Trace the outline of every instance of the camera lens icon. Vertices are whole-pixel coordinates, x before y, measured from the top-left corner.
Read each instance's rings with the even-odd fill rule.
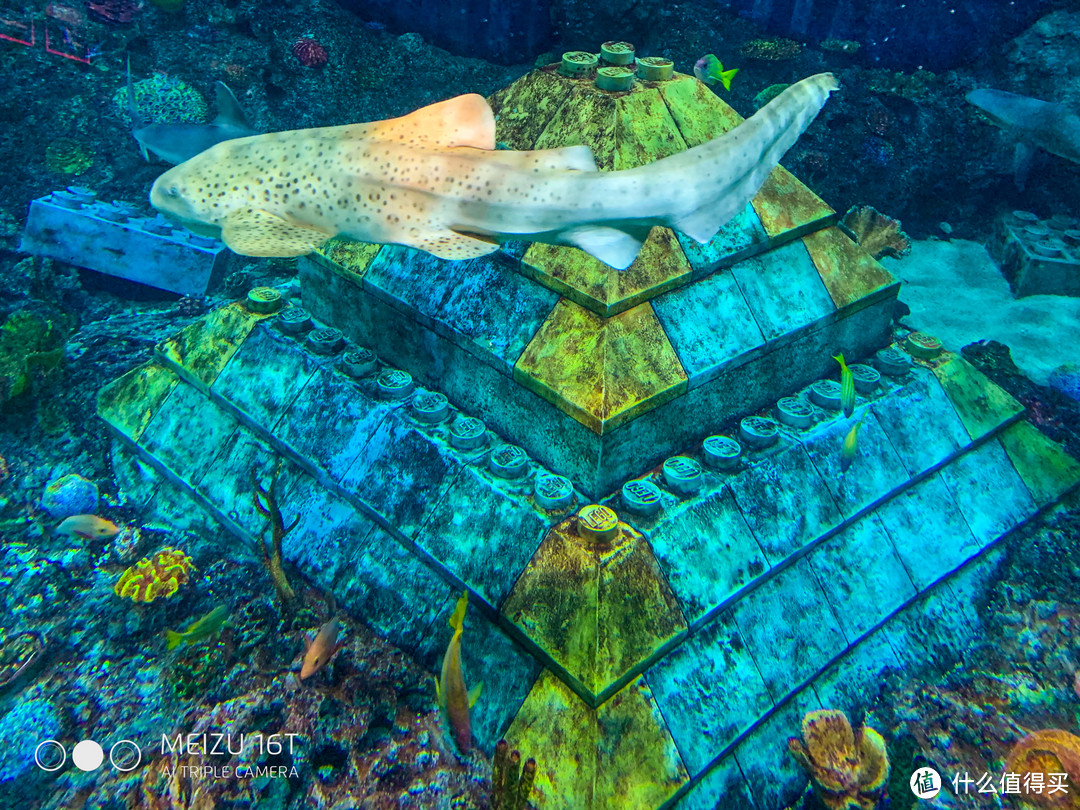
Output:
[[[63,744],[56,740],[48,739],[37,744],[34,757],[35,762],[40,769],[49,772],[59,771],[67,763],[68,753]],[[75,745],[71,752],[71,761],[76,767],[85,772],[91,772],[103,766],[105,755],[102,745],[92,740],[82,740]],[[113,744],[109,751],[109,763],[118,771],[125,772],[133,770],[140,765],[142,756],[140,747],[133,740],[123,739]]]
[[[56,740],[48,739],[38,744],[35,750],[35,762],[40,769],[49,772],[56,771],[63,767],[67,759],[67,752],[63,745]]]
[[[138,767],[141,762],[141,748],[133,741],[125,739],[117,742],[110,748],[109,759],[113,767],[122,772],[131,771]]]

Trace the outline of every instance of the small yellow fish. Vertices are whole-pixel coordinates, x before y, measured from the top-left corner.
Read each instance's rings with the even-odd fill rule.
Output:
[[[857,448],[857,439],[858,433],[867,413],[871,409],[867,408],[858,421],[849,431],[846,435],[843,441],[841,456],[841,472],[845,473],[854,460]]]
[[[318,672],[327,665],[339,649],[344,645],[345,641],[339,641],[340,624],[335,616],[323,625],[313,639],[305,634],[305,653],[299,677],[304,680]]]
[[[714,54],[708,54],[696,62],[694,69],[694,75],[705,84],[710,85],[720,81],[726,90],[730,90],[733,78],[739,71],[738,67],[725,71],[721,62]]]
[[[853,374],[845,361],[843,352],[833,357],[840,364],[841,372],[841,405],[846,418],[850,418],[853,413],[855,405],[855,387]]]
[[[217,634],[222,628],[229,616],[229,608],[224,605],[218,605],[208,613],[193,622],[182,632],[166,630],[167,650],[172,650],[182,643],[189,647]]]
[[[76,536],[85,539],[110,539],[114,537],[120,532],[120,528],[109,520],[90,514],[82,514],[69,517],[62,521],[55,529],[58,533],[70,536]]]
[[[466,690],[461,657],[461,645],[464,618],[467,607],[467,590],[458,601],[449,623],[454,632],[442,662],[441,677],[436,679],[436,693],[438,702],[444,711],[452,733],[459,749],[463,752],[469,749],[472,743],[471,726],[469,711],[479,697],[482,685],[478,683],[471,692]]]

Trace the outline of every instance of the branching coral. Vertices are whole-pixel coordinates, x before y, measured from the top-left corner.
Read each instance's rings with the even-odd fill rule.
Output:
[[[93,155],[89,148],[80,142],[66,137],[61,137],[54,140],[46,147],[45,158],[46,167],[51,173],[76,176],[88,170],[93,165]]]
[[[1026,791],[1023,798],[1026,802],[1046,810],[1074,810],[1080,807],[1080,795],[1075,790],[1080,781],[1080,738],[1061,729],[1049,729],[1035,732],[1024,737],[1010,751],[1005,764],[1005,773],[1023,774],[1026,779],[1038,781],[1034,774],[1041,774],[1041,783],[1044,787],[1044,792]],[[1049,786],[1063,779],[1059,776],[1055,779],[1051,774],[1066,774],[1067,789],[1050,792]]]
[[[807,771],[822,802],[830,810],[845,810],[849,808],[873,809],[888,778],[889,766],[884,740],[876,731],[865,726],[853,730],[845,714],[838,710],[819,710],[806,714],[802,723],[802,738],[792,737],[788,739],[788,749],[799,764]]]
[[[775,38],[756,39],[748,41],[739,49],[739,53],[746,58],[770,61],[781,61],[794,58],[802,52],[802,46],[796,41],[784,38],[774,37]]]
[[[285,536],[299,523],[300,515],[286,528],[277,500],[277,487],[280,470],[280,463],[272,475],[269,487],[264,488],[259,484],[256,470],[252,469],[253,499],[256,510],[270,520],[271,542],[267,542],[264,531],[259,538],[259,546],[263,562],[271,578],[280,601],[285,608],[290,608],[295,600],[296,596],[286,577],[283,566],[282,543]]]
[[[140,117],[151,123],[200,123],[206,118],[208,111],[207,103],[198,91],[181,79],[172,77],[162,73],[156,73],[150,78],[133,83],[134,105]],[[125,126],[131,126],[128,87],[124,84],[113,94],[113,101],[117,115]]]
[[[911,249],[911,244],[906,234],[901,230],[900,222],[879,212],[870,205],[854,206],[844,216],[841,223],[858,243],[869,253],[876,258],[884,256],[899,258],[908,254]]]
[[[189,581],[189,574],[194,569],[191,558],[178,549],[166,547],[150,557],[144,558],[126,570],[114,587],[114,591],[118,596],[129,598],[136,602],[149,602],[159,597],[168,597],[173,595],[181,586]]]

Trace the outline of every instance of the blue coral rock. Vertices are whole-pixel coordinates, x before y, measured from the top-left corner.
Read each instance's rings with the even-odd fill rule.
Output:
[[[41,499],[41,505],[53,519],[60,521],[74,515],[96,513],[99,502],[99,493],[96,484],[77,474],[68,474],[52,481],[47,485]]]

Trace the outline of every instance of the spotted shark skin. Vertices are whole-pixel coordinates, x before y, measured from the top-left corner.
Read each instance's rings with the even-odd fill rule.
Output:
[[[585,145],[534,151],[495,150],[495,117],[483,96],[468,94],[437,103],[400,118],[370,123],[264,134],[220,143],[160,176],[151,190],[151,202],[159,211],[197,232],[220,236],[231,249],[243,255],[288,257],[310,253],[336,234],[367,242],[408,245],[449,260],[471,259],[496,251],[502,241],[521,240],[576,246],[618,270],[630,266],[653,226],[670,226],[703,243],[741,211],[785,153],[812,122],[838,83],[831,74],[818,74],[794,84],[738,127],[707,143],[631,170],[598,172],[591,152]]]

